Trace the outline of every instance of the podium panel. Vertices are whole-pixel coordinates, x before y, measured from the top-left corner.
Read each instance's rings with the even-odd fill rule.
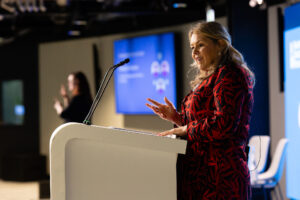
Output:
[[[51,200],[97,200],[101,199],[108,200],[168,200],[176,200],[176,162],[178,153],[185,153],[186,141],[178,139],[157,136],[150,133],[145,133],[122,129],[117,129],[95,126],[89,126],[77,123],[68,123],[57,128],[51,136],[50,147],[50,176]]]

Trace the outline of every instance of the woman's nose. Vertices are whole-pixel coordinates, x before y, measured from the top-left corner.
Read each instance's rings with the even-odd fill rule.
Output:
[[[193,52],[193,53],[195,56],[199,56],[199,51],[195,49]]]
[[[199,47],[195,47],[193,50],[198,53],[199,53],[200,48]]]

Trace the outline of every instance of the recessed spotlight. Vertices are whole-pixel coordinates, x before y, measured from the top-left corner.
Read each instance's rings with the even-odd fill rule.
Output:
[[[67,6],[68,4],[68,0],[56,0],[57,5],[63,7]]]
[[[215,13],[214,9],[213,9],[209,6],[207,6],[206,11],[206,20],[207,22],[214,21],[215,21]]]
[[[257,3],[256,0],[250,0],[249,3],[250,7],[255,7]]]
[[[74,25],[81,26],[86,26],[87,25],[87,21],[83,20],[74,20],[73,23]]]
[[[262,5],[264,1],[262,0],[256,0],[256,1],[258,5]]]
[[[173,8],[186,8],[187,6],[187,4],[185,3],[174,3],[173,6]]]
[[[81,32],[77,30],[70,30],[69,32],[68,30],[68,35],[71,36],[80,36],[81,34]]]

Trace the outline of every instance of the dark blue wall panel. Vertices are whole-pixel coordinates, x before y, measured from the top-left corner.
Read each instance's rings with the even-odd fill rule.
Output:
[[[243,55],[249,67],[252,69],[256,76],[256,83],[254,91],[254,96],[255,100],[253,113],[251,121],[250,136],[258,134],[265,135],[269,135],[269,102],[268,79],[268,60],[267,19],[267,11],[258,8],[251,8],[249,5],[249,1],[233,0],[230,1],[230,5],[229,26],[232,37],[233,46],[237,48]]]

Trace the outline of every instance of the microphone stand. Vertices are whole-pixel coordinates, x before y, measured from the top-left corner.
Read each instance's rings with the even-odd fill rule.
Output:
[[[90,125],[91,125],[91,118],[100,100],[103,95],[106,88],[115,70],[119,67],[129,62],[129,59],[127,58],[121,62],[109,68],[105,74],[103,79],[98,90],[91,107],[85,119],[84,118],[83,124]],[[109,78],[107,79],[108,74],[109,74]],[[110,71],[110,75],[109,73]]]

